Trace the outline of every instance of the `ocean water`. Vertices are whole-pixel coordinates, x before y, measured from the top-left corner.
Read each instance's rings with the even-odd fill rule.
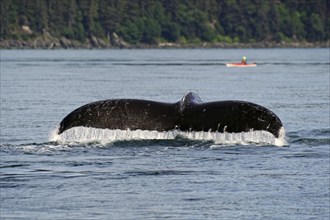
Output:
[[[0,163],[0,219],[314,219],[330,219],[330,88],[329,49],[322,49],[213,49],[83,50],[1,50]],[[230,133],[170,132],[138,131],[115,131],[87,128],[76,128],[60,136],[56,134],[59,123],[68,113],[87,103],[104,99],[127,98],[146,99],[165,102],[176,102],[189,91],[197,93],[204,102],[224,100],[242,100],[257,103],[270,109],[277,114],[283,123],[286,132],[278,140],[264,132]],[[224,65],[228,62],[236,62],[246,55],[249,63],[257,62],[257,68],[229,68]]]

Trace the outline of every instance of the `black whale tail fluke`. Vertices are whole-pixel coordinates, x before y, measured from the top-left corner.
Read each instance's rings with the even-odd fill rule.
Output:
[[[86,127],[117,130],[131,130],[168,131],[173,130],[188,131],[221,132],[236,133],[254,131],[267,131],[272,134],[278,139],[283,125],[279,118],[270,110],[262,106],[253,103],[242,101],[220,101],[203,103],[197,94],[189,92],[179,102],[173,103],[166,103],[146,100],[130,99],[118,99],[99,101],[87,104],[75,110],[65,117],[60,124],[58,135],[71,128],[78,127]]]
[[[183,116],[181,120],[180,127],[181,130],[190,130],[205,131],[238,133],[236,132],[247,132],[253,130],[261,130],[271,132],[277,139],[279,136],[279,132],[283,125],[279,118],[271,111],[264,107],[253,103],[241,101],[217,101],[219,102],[195,103],[186,105],[182,113]]]

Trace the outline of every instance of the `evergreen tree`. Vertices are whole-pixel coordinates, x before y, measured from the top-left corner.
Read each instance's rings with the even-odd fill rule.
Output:
[[[141,43],[154,44],[160,41],[177,42],[211,42],[215,41],[226,42],[252,42],[275,41],[329,41],[329,25],[328,4],[327,0],[272,0],[266,1],[244,0],[139,0],[132,1],[126,0],[8,0],[1,0],[0,28],[1,40],[12,39],[22,39],[27,40],[42,34],[46,31],[55,36],[78,40],[83,42],[94,37],[106,39],[110,42],[114,33],[129,43],[134,44]],[[27,26],[31,29],[33,34],[22,31],[22,26]]]

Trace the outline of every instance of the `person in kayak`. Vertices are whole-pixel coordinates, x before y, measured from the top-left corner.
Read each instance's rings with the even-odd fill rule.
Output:
[[[241,61],[241,65],[242,64],[246,65],[247,63],[246,57],[244,56],[243,56]]]

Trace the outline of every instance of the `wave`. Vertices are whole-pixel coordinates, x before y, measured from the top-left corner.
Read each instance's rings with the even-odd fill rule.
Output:
[[[58,132],[58,128],[54,129],[49,136],[49,141],[64,144],[98,143],[104,145],[120,141],[143,140],[170,140],[181,139],[203,141],[211,141],[218,145],[247,145],[252,144],[263,145],[286,146],[288,144],[284,128],[281,128],[279,138],[275,138],[274,135],[266,131],[253,131],[237,133],[229,133],[194,131],[190,131],[186,132],[178,130],[174,130],[161,132],[145,130],[121,130],[117,129],[115,130],[81,127],[75,127],[66,131],[59,135]]]
[[[329,146],[330,144],[330,129],[328,128],[321,128],[323,129],[304,130],[300,130],[295,132],[291,132],[287,135],[290,137],[290,142],[294,144],[299,144],[313,146],[319,146],[324,145]]]
[[[27,66],[43,66],[47,63],[62,63],[69,66],[74,65],[83,65],[90,66],[95,65],[134,66],[215,66],[213,65],[226,67],[226,63],[235,62],[240,62],[226,59],[168,59],[164,60],[154,59],[141,59],[143,60],[116,58],[86,58],[74,59],[52,58],[46,58],[48,57],[40,59],[32,58],[17,59],[19,58],[3,58],[2,62],[17,63],[17,65]],[[258,66],[268,65],[283,66],[329,66],[330,62],[325,61],[323,62],[316,61],[296,62],[289,62],[277,61],[269,62],[261,60],[256,62]]]

